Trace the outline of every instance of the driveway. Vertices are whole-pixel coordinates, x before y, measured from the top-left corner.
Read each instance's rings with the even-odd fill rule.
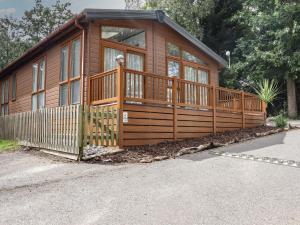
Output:
[[[267,163],[223,156],[216,156],[207,151],[176,159],[157,162],[151,164],[107,165],[62,162],[31,154],[21,152],[0,154],[0,225],[33,225],[48,224],[69,225],[138,224],[171,224],[258,225],[272,224],[277,225],[300,224],[300,168]],[[300,130],[296,130],[218,149],[218,151],[233,152],[291,160],[300,161]]]

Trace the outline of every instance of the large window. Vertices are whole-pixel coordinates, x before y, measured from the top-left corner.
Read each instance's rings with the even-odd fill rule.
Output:
[[[101,35],[102,39],[104,39],[120,43],[123,43],[132,46],[141,48],[145,48],[146,46],[145,35],[145,31],[144,29],[130,28],[119,27],[109,26],[102,26],[101,29]]]
[[[71,104],[80,104],[80,81],[81,71],[80,73],[81,67],[81,43],[80,38],[68,42],[65,46],[62,47],[61,52],[61,58],[60,62],[61,66],[60,73],[60,87],[59,102],[60,106],[65,106]]]
[[[45,107],[45,83],[46,71],[46,67],[45,58],[40,59],[40,60],[33,64],[32,69],[33,83],[32,84],[32,110],[34,111],[38,109],[41,109]]]
[[[1,115],[7,115],[9,111],[8,109],[9,97],[9,80],[7,79],[3,81],[2,80],[1,87]]]

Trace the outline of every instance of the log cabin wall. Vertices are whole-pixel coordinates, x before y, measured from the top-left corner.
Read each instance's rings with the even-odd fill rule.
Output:
[[[54,45],[48,48],[43,52],[16,69],[8,75],[0,79],[0,83],[4,80],[9,79],[9,114],[31,111],[32,107],[32,84],[33,80],[32,69],[33,63],[40,59],[45,58],[45,67],[46,71],[45,80],[45,107],[50,108],[59,106],[59,93],[60,71],[60,53],[62,45],[66,42],[80,36],[80,32],[76,32],[67,36],[63,39]],[[14,101],[12,98],[12,75],[16,73],[16,82],[17,86],[16,91],[16,98]]]

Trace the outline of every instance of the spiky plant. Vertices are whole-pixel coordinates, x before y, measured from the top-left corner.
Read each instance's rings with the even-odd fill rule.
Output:
[[[267,79],[265,79],[263,80],[257,84],[257,87],[254,87],[254,89],[259,98],[267,104],[265,105],[271,104],[276,98],[280,92],[277,81],[273,79],[271,81]]]

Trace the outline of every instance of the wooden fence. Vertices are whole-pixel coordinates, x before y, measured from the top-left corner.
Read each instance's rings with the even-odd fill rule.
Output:
[[[83,112],[84,116],[84,121],[83,144],[84,146],[88,145],[103,146],[117,146],[119,138],[119,112],[115,104],[111,106],[109,105],[107,106],[99,106],[85,107]]]
[[[45,109],[33,112],[26,112],[3,116],[0,117],[0,139],[7,139],[19,141],[21,145],[53,150],[68,154],[79,155],[82,148],[88,145],[117,146],[119,137],[118,135],[119,123],[119,112],[116,106],[102,106],[92,107],[76,105],[74,106],[61,107]]]
[[[75,106],[61,107],[45,109],[33,112],[26,112],[9,115],[0,117],[0,139],[7,139],[18,140],[23,145],[48,149],[78,155],[80,147],[82,146],[81,141],[82,128],[81,125],[82,113],[81,105]]]

